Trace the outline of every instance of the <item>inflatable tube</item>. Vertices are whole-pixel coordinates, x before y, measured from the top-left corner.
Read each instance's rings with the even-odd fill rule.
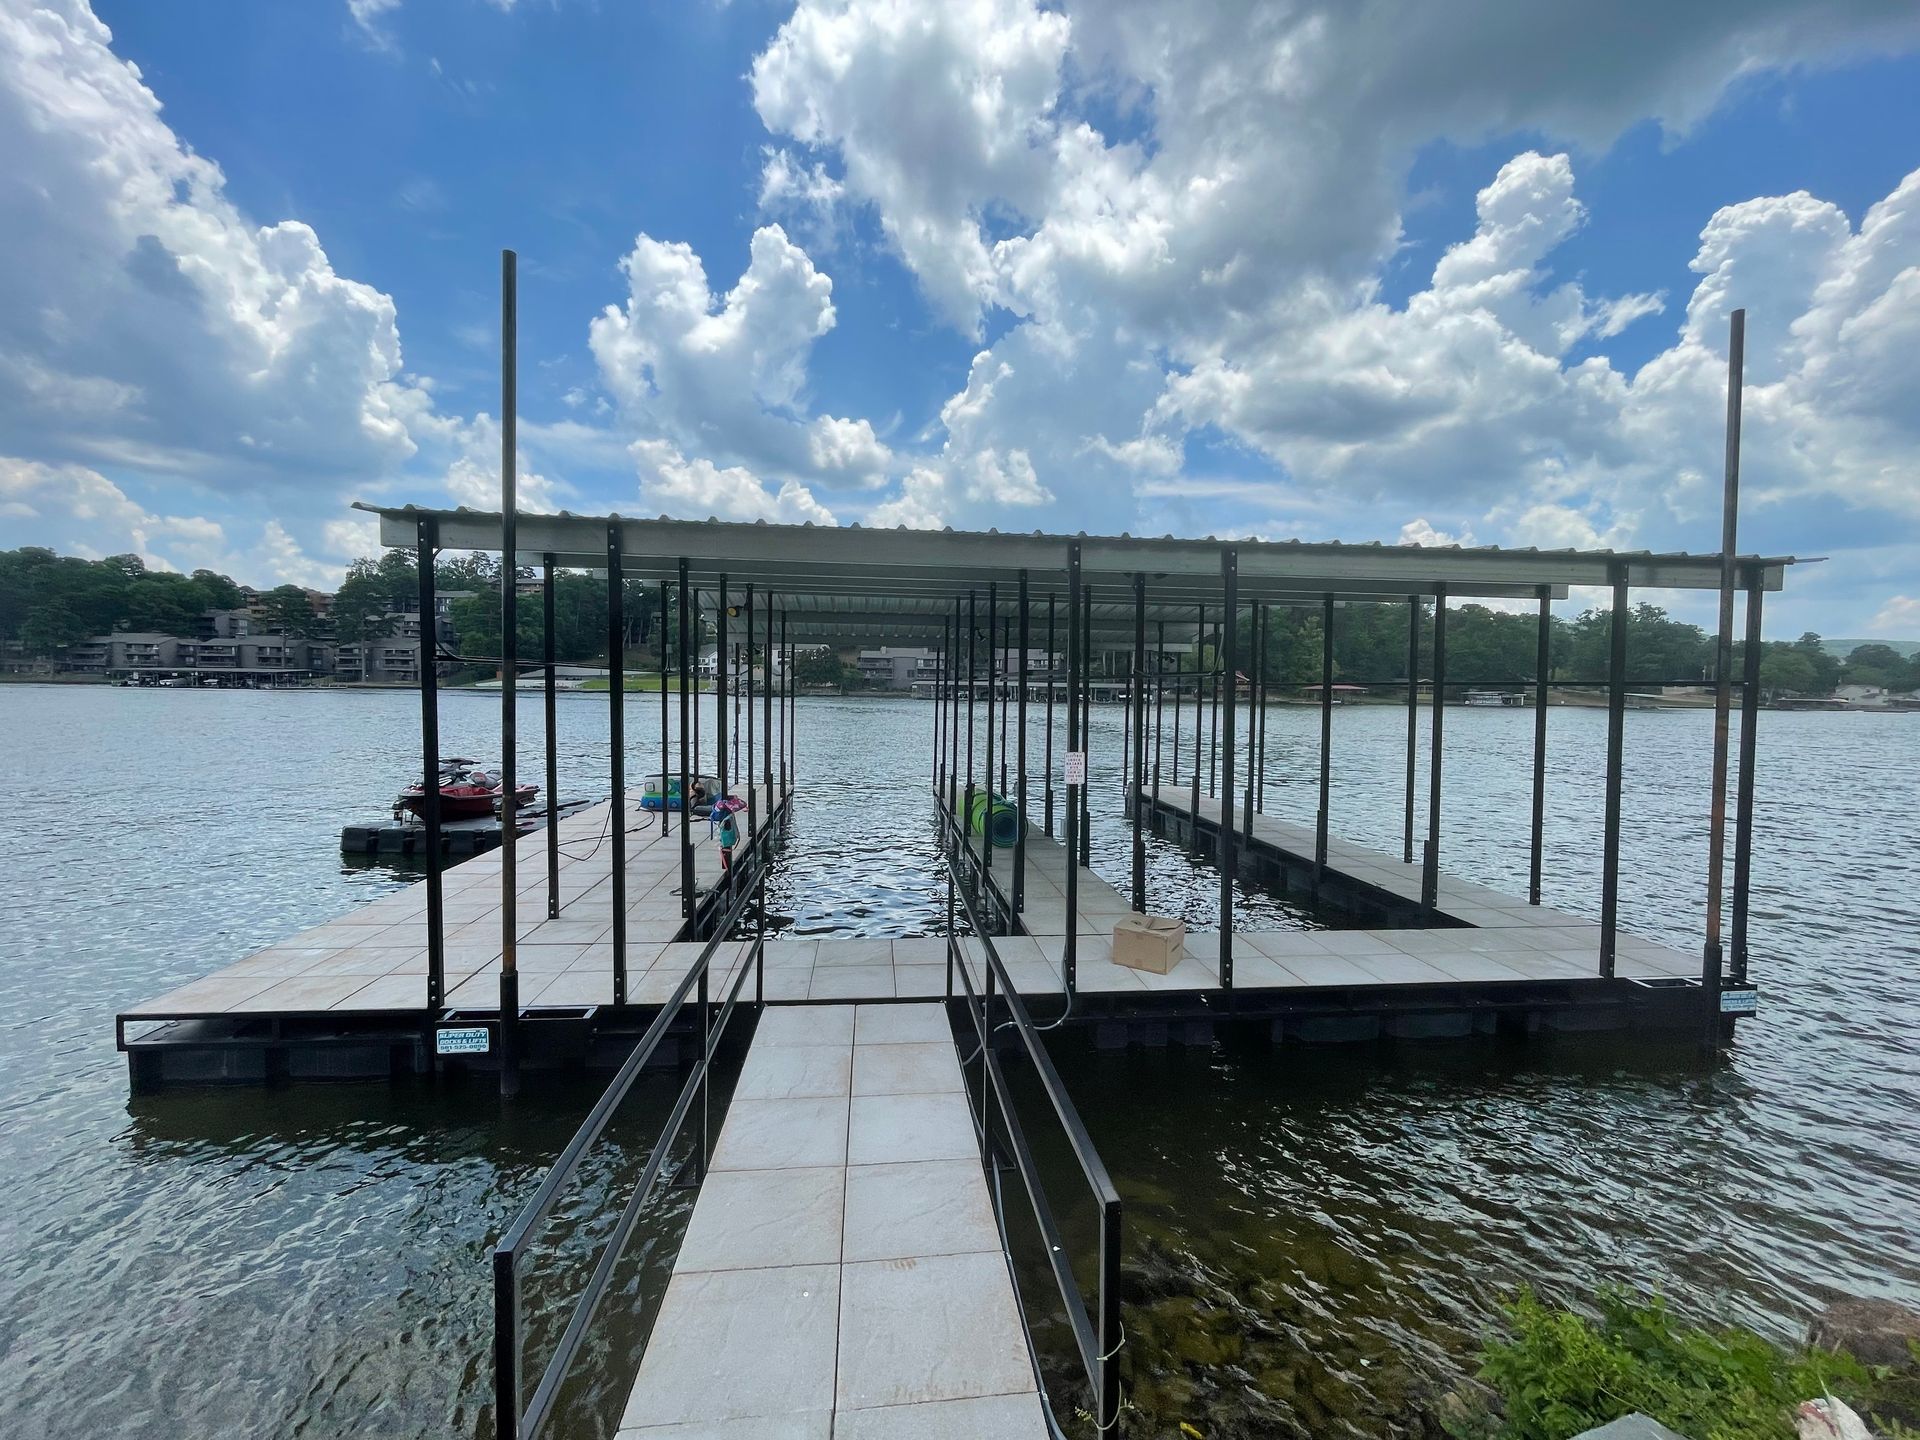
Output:
[[[1011,847],[1016,843],[1021,823],[1018,808],[1005,797],[984,792],[974,794],[969,821],[972,834],[988,833],[991,844],[1002,847]]]

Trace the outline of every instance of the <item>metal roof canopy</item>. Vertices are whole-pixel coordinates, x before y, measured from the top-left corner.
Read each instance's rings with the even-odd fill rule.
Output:
[[[675,581],[684,557],[696,588],[710,591],[723,574],[743,598],[746,585],[779,596],[781,607],[817,633],[845,633],[849,621],[936,633],[956,597],[999,584],[1003,613],[1016,614],[1019,572],[1028,571],[1031,607],[1043,616],[1049,592],[1065,601],[1067,545],[1080,541],[1083,584],[1092,588],[1101,631],[1131,629],[1133,576],[1146,575],[1149,620],[1191,623],[1198,607],[1219,605],[1224,549],[1237,551],[1240,603],[1318,604],[1328,595],[1347,601],[1395,601],[1444,589],[1451,599],[1536,599],[1545,586],[1552,598],[1564,598],[1573,586],[1609,586],[1621,565],[1629,587],[1717,590],[1721,557],[1670,553],[1399,546],[1222,538],[1188,539],[915,530],[571,515],[517,515],[519,561],[605,570],[609,526],[619,525],[623,573],[645,580]],[[500,552],[503,521],[498,513],[355,504],[380,518],[383,544],[412,547],[422,516],[435,519],[442,549]],[[1741,584],[1756,572],[1763,590],[1780,590],[1791,556],[1739,558]]]

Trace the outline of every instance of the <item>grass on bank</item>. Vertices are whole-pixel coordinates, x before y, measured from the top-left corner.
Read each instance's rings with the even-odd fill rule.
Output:
[[[1497,1403],[1445,1426],[1459,1440],[1563,1440],[1638,1410],[1691,1440],[1794,1440],[1796,1407],[1803,1401],[1830,1393],[1873,1419],[1874,1433],[1895,1440],[1912,1440],[1917,1433],[1884,1412],[1888,1385],[1907,1383],[1867,1368],[1849,1355],[1804,1348],[1789,1350],[1743,1329],[1708,1330],[1679,1325],[1658,1296],[1644,1303],[1618,1290],[1602,1293],[1598,1319],[1545,1304],[1526,1291],[1505,1306],[1512,1334],[1486,1344],[1480,1377],[1497,1396]]]

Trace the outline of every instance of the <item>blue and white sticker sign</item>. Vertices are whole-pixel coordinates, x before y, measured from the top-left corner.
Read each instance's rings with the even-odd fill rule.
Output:
[[[1750,989],[1731,989],[1720,992],[1720,1010],[1723,1015],[1749,1015],[1757,1013],[1758,990]]]
[[[491,1027],[481,1026],[439,1028],[436,1032],[436,1053],[442,1055],[479,1054],[488,1053],[491,1047]]]
[[[1086,751],[1067,751],[1065,755],[1065,771],[1064,784],[1077,786],[1086,784],[1087,760]]]

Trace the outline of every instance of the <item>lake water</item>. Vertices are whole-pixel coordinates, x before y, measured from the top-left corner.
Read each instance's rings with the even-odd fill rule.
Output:
[[[1514,1284],[1576,1299],[1604,1281],[1663,1288],[1683,1311],[1793,1335],[1833,1289],[1920,1300],[1920,999],[1920,716],[1766,714],[1763,718],[1752,942],[1763,1007],[1726,1064],[1709,1076],[1689,1056],[1593,1038],[1508,1049],[1480,1042],[1278,1051],[1233,1046],[1101,1054],[1070,1031],[1051,1037],[1060,1067],[1129,1203],[1131,1433],[1400,1435],[1420,1397],[1451,1384]],[[340,824],[381,814],[413,768],[418,699],[406,694],[207,692],[0,686],[10,796],[0,866],[0,1435],[489,1435],[490,1244],[593,1100],[598,1084],[537,1075],[510,1108],[483,1086],[386,1083],[128,1095],[111,1014],[414,878],[338,857]],[[800,798],[773,906],[803,931],[924,934],[945,915],[927,796],[932,708],[907,702],[807,700],[800,703]],[[1703,886],[1707,714],[1631,713],[1622,923],[1695,947]],[[1512,890],[1525,884],[1531,715],[1454,709],[1447,721],[1446,868]],[[1604,715],[1552,711],[1547,900],[1596,912]],[[648,1216],[561,1433],[604,1434],[690,1201],[677,1192]],[[1336,712],[1334,832],[1389,849],[1399,847],[1403,716],[1358,706]],[[647,1089],[571,1204],[539,1274],[569,1280],[664,1109],[664,1089]],[[1302,822],[1312,814],[1318,714],[1279,708],[1271,720],[1269,810]],[[1094,718],[1095,868],[1124,884],[1128,843],[1113,782],[1121,715],[1103,707]],[[607,700],[582,694],[560,700],[563,796],[603,789]],[[1155,843],[1153,901],[1207,926],[1218,887],[1210,871]],[[493,758],[498,698],[456,693],[442,703],[445,751]],[[627,702],[632,774],[654,767],[658,698]],[[1314,924],[1294,906],[1247,894],[1243,924]],[[540,709],[527,701],[522,771],[539,778]],[[550,1334],[559,1283],[535,1287],[535,1335]]]

